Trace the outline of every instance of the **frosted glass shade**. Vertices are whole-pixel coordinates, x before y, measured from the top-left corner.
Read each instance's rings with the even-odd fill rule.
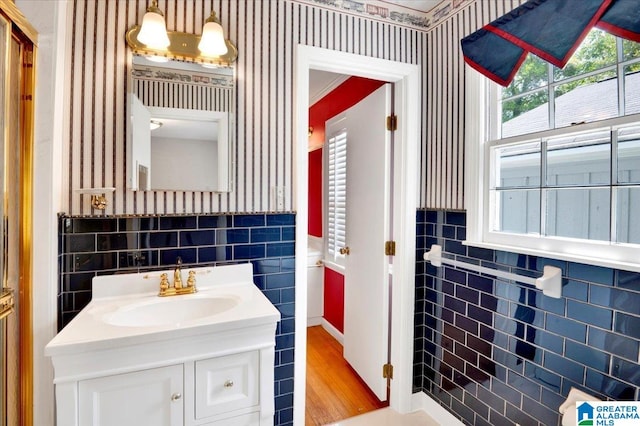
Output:
[[[224,39],[223,28],[218,22],[207,21],[203,27],[201,39],[198,45],[198,48],[203,55],[212,56],[220,56],[226,54],[228,50]]]
[[[140,31],[137,38],[141,42],[151,49],[162,50],[166,49],[170,44],[166,29],[166,25],[163,15],[153,11],[149,11],[145,13]]]

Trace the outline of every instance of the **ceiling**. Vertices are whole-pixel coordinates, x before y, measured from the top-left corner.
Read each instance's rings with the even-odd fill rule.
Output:
[[[314,104],[325,96],[348,78],[350,76],[329,72],[310,69],[309,74],[309,104],[310,106]]]
[[[152,116],[152,120],[158,121],[162,123],[161,127],[152,131],[152,138],[163,138],[189,140],[206,140],[213,141],[217,140],[218,132],[218,121],[192,120],[162,117],[158,118]]]

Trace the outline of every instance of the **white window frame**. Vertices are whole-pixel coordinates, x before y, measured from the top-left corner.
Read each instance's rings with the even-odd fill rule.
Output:
[[[325,244],[325,262],[334,269],[340,271],[344,271],[346,260],[346,256],[338,252],[340,248],[346,246],[346,215],[346,205],[341,213],[343,216],[342,225],[345,229],[345,233],[343,238],[336,237],[332,238],[333,233],[330,224],[333,216],[335,221],[337,220],[329,202],[331,195],[331,184],[332,176],[330,171],[331,165],[330,155],[331,151],[331,139],[342,134],[347,134],[346,123],[346,114],[342,113],[326,121],[325,128],[325,142],[324,169],[325,183],[324,200],[326,208],[326,213],[324,223],[326,231]],[[346,183],[345,181],[343,190],[346,204]],[[346,153],[343,163],[346,169]],[[345,146],[348,142],[348,136],[345,140]]]
[[[500,114],[490,114],[491,108],[497,109],[500,87],[466,65],[465,98],[466,112],[465,121],[465,201],[467,212],[467,238],[464,244],[473,246],[550,258],[640,272],[640,259],[638,255],[638,245],[613,243],[604,241],[582,240],[558,237],[534,236],[501,232],[491,232],[489,226],[489,217],[491,213],[489,192],[491,175],[490,164],[490,146],[496,135],[491,133],[491,129],[497,129],[500,124]],[[629,116],[564,128],[551,130],[504,139],[499,143],[510,143],[542,136],[547,137],[601,128],[605,126],[617,126],[640,121],[640,113]]]

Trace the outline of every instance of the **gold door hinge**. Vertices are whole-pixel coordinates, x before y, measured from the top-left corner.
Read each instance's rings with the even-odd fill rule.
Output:
[[[383,365],[383,378],[388,379],[393,379],[393,365],[389,363]]]
[[[390,256],[395,256],[396,254],[396,245],[395,241],[386,241],[385,244],[385,255]]]
[[[391,116],[387,116],[386,120],[387,130],[390,131],[396,131],[397,129],[397,116],[394,114],[389,115]]]

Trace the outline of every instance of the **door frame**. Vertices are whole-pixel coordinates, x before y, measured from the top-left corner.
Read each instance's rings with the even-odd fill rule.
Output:
[[[4,149],[12,148],[19,152],[19,162],[17,166],[19,175],[18,189],[20,198],[13,202],[18,205],[19,211],[18,216],[20,227],[18,231],[18,280],[14,295],[14,304],[17,305],[16,320],[18,324],[17,334],[19,371],[17,385],[20,393],[14,397],[20,403],[15,416],[21,425],[29,426],[33,424],[33,373],[34,369],[33,354],[33,283],[32,279],[33,271],[32,243],[33,225],[34,154],[35,118],[34,98],[35,94],[36,60],[38,37],[37,31],[28,21],[13,2],[0,0],[0,14],[9,24],[7,47],[12,37],[20,45],[20,81],[18,89],[20,97],[19,104],[10,106],[8,99],[3,99],[5,122],[9,122],[7,115],[10,107],[16,108],[20,115],[20,122],[16,123],[18,138],[15,142],[15,146],[11,146],[6,128]],[[5,96],[9,97],[8,82],[6,78],[1,84],[5,84]],[[8,412],[3,412],[4,417],[0,422],[5,422]]]
[[[295,247],[295,279],[296,283],[295,314],[294,419],[294,424],[303,426],[305,417],[306,379],[307,273],[306,256],[308,240],[308,145],[309,70],[313,69],[369,78],[395,83],[395,113],[398,117],[398,127],[394,137],[395,148],[393,170],[394,176],[392,233],[397,242],[396,255],[393,260],[393,283],[391,294],[391,362],[394,367],[390,388],[390,406],[402,414],[412,410],[414,311],[416,213],[417,209],[418,175],[417,165],[420,129],[420,66],[416,65],[369,57],[299,44],[296,46],[294,64],[294,140],[293,147],[294,169],[294,208],[297,212]]]

